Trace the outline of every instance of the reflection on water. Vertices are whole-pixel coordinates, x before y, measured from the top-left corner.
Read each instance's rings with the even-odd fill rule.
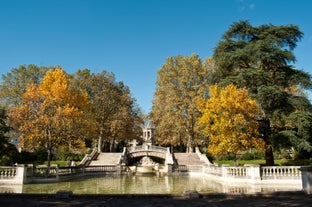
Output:
[[[0,185],[0,193],[43,193],[53,194],[60,190],[71,190],[75,194],[181,194],[186,190],[195,190],[201,193],[221,192],[226,193],[244,193],[257,192],[272,191],[295,190],[300,190],[302,189],[295,186],[266,186],[266,187],[250,185],[239,185],[231,183],[222,184],[215,181],[204,176],[140,176],[123,175],[123,176],[114,175],[108,176],[88,178],[67,182],[65,182],[42,184],[28,184],[13,186],[4,186]]]

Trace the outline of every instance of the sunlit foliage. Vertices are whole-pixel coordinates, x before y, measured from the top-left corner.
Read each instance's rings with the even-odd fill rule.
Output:
[[[202,99],[198,101],[198,106],[202,114],[201,118],[199,120],[199,124],[203,126],[203,133],[208,137],[209,141],[208,151],[214,155],[219,155],[229,153],[238,154],[250,148],[256,148],[262,150],[264,149],[264,142],[260,139],[259,135],[257,117],[261,115],[261,112],[256,102],[249,97],[247,89],[239,89],[232,84],[224,88],[221,88],[216,85],[209,87],[210,96],[208,100]]]

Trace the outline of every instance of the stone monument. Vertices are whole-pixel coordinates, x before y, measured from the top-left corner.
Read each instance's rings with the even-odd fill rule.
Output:
[[[155,125],[149,120],[148,120],[144,123],[143,128],[143,144],[149,148],[153,145],[154,141],[154,139]]]

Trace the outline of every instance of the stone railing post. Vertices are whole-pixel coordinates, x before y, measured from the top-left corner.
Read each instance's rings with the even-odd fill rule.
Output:
[[[225,178],[229,177],[228,176],[228,172],[227,172],[229,165],[225,164],[224,164],[221,166],[222,174],[221,176]]]
[[[260,166],[258,165],[247,165],[243,167],[246,167],[246,175],[248,178],[249,179],[256,181],[261,180],[260,170]]]
[[[312,167],[310,166],[303,166],[300,168],[301,172],[302,184],[303,190],[305,193],[310,194],[312,193]]]
[[[16,171],[15,182],[17,184],[23,184],[27,182],[26,180],[27,176],[26,178],[27,173],[26,175],[27,172],[25,166],[26,165],[19,165],[16,167]]]

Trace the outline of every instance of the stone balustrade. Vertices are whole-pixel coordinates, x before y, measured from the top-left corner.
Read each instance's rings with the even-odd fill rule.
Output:
[[[243,178],[247,177],[247,168],[245,167],[223,167],[224,171],[223,176],[228,177],[232,177]]]
[[[142,151],[154,151],[158,152],[165,153],[167,152],[167,148],[158,146],[151,145],[153,146],[143,145],[138,145],[140,146],[135,146],[127,147],[128,152],[133,153],[131,152],[139,151],[137,152]]]
[[[0,167],[0,183],[7,184],[15,184],[34,183],[57,182],[61,181],[75,179],[73,178],[101,174],[120,174],[123,172],[127,172],[127,167],[122,165],[115,165],[93,166],[86,166],[64,167],[59,167],[55,165],[48,167],[43,165],[39,166],[35,166],[29,165],[27,166],[22,165],[15,167]]]
[[[204,170],[205,174],[209,174],[227,179],[245,179],[255,181],[271,180],[275,179],[276,180],[297,180],[297,181],[301,179],[301,174],[299,166],[277,166],[261,167],[256,165],[252,165],[240,167],[236,167],[224,166],[220,167],[212,165],[210,165]]]
[[[0,167],[0,177],[3,178],[11,178],[16,176],[16,167]]]
[[[301,179],[301,175],[300,166],[269,166],[267,167],[261,167],[261,175],[262,179]]]
[[[275,184],[282,183],[286,183],[305,186],[306,192],[312,192],[312,181],[312,172],[311,168],[306,168],[309,170],[301,171],[304,167],[294,166],[280,166],[262,167],[255,165],[243,166],[237,167],[223,166],[219,167],[215,165],[181,165],[176,168],[174,172],[179,173],[201,173],[206,176],[218,178],[218,180],[226,182],[230,181],[237,182],[246,182],[262,184],[271,184],[273,181]],[[127,172],[127,166],[120,165],[90,166],[62,167],[58,167],[57,165],[49,167],[45,166],[27,166],[22,165],[15,167],[0,167],[0,183],[13,184],[48,182],[56,182],[64,180],[69,180],[78,177],[100,174],[120,174],[123,172]]]
[[[211,165],[201,166],[203,170],[199,170],[196,166],[186,165],[188,166],[180,166],[176,168],[176,172],[184,173],[201,172],[209,177],[213,176],[217,178],[226,182],[227,181],[247,182],[263,184],[274,181],[274,183],[283,183],[288,182],[300,185],[302,175],[301,174],[299,166],[281,166],[261,167],[257,165],[250,165],[235,167],[231,167],[227,165],[224,165],[220,167],[215,165]]]
[[[23,165],[20,165],[11,167],[4,166],[0,166],[0,183],[9,184],[22,184],[24,179],[24,167]]]
[[[182,173],[190,172],[195,173],[193,172],[199,173],[203,173],[204,171],[204,166],[202,165],[179,165],[175,170],[175,172]]]
[[[204,173],[207,174],[215,176],[222,177],[222,172],[223,170],[221,169],[224,169],[215,165],[211,165],[205,168],[204,169]]]

